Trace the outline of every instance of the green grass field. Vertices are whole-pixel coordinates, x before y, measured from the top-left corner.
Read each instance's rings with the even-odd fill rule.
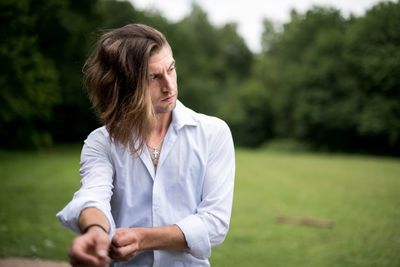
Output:
[[[234,205],[230,232],[223,245],[214,249],[211,260],[213,266],[319,266],[400,266],[400,159],[378,157],[280,152],[265,150],[247,150],[237,149],[237,170]],[[62,208],[79,186],[78,168],[80,147],[60,147],[51,151],[41,152],[0,152],[0,257],[14,256],[35,257],[64,260],[71,240],[74,235],[60,225],[55,217],[56,212]],[[306,217],[316,223],[330,221],[334,223],[333,227],[318,227],[314,225],[290,223],[279,223],[275,220],[277,216],[285,216],[296,221]]]

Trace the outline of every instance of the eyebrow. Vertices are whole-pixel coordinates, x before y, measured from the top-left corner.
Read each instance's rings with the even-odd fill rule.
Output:
[[[150,72],[149,75],[149,77],[153,77],[151,76],[156,77],[161,73]],[[171,67],[175,65],[176,61],[174,59],[169,66],[168,69],[168,70],[172,68]]]

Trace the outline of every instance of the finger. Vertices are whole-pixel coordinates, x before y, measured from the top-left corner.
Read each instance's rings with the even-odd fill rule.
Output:
[[[131,244],[131,245],[120,247],[116,247],[112,245],[110,250],[110,254],[113,259],[120,260],[128,260],[134,257],[138,251],[137,246],[137,244]]]
[[[124,246],[129,245],[130,242],[129,241],[127,236],[128,230],[125,228],[117,228],[114,235],[112,239],[112,245],[117,246],[115,247],[120,247]]]
[[[107,267],[110,265],[104,264],[94,265],[82,264],[79,264],[75,265],[71,265],[74,267]]]
[[[136,256],[138,252],[134,252],[130,254],[128,254],[124,256],[119,256],[111,254],[113,253],[113,252],[110,254],[112,259],[115,261],[128,261],[132,259]]]
[[[94,265],[89,263],[77,261],[70,261],[71,266],[76,267],[107,267],[109,266],[108,263],[102,262],[100,260],[98,264],[94,264]]]
[[[117,247],[121,247],[129,245],[133,243],[137,243],[138,241],[138,237],[136,231],[132,228],[118,228],[112,240],[112,244]]]
[[[94,253],[94,244],[93,240],[90,239],[85,236],[80,236],[73,241],[71,248],[68,254],[70,258],[71,262],[71,264],[73,264],[77,266],[82,264],[91,266],[95,266],[99,264],[101,262],[97,258]]]
[[[85,263],[75,262],[74,263],[70,262],[71,266],[74,267],[96,267],[94,266],[98,267],[98,266]]]
[[[108,258],[108,253],[110,245],[110,242],[108,238],[108,235],[101,235],[97,236],[96,235],[95,245],[95,249],[96,253],[99,257],[99,258],[107,260]]]
[[[69,255],[71,265],[75,267],[82,266],[96,266],[100,264],[100,262],[96,257],[86,253],[84,252],[77,251],[73,252],[70,252]]]

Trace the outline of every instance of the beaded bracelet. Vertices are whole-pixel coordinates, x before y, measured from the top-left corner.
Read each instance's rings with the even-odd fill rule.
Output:
[[[106,233],[108,234],[108,232],[102,225],[98,224],[90,224],[92,225],[88,225],[82,232],[83,234],[87,233],[88,230],[92,227],[96,226],[100,228]]]

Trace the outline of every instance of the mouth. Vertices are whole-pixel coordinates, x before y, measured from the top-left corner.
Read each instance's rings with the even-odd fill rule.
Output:
[[[165,98],[164,98],[160,101],[165,102],[169,102],[173,100],[175,96],[176,95],[173,95],[169,96]]]

